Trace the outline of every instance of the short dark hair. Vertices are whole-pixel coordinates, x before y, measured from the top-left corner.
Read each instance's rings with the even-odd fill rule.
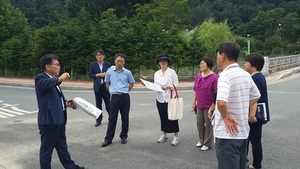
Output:
[[[202,61],[204,61],[206,63],[210,70],[211,70],[214,65],[214,63],[212,59],[207,57],[202,57],[204,58],[200,58],[199,63]]]
[[[115,60],[117,57],[121,57],[125,59],[126,59],[126,55],[122,53],[117,53],[115,56]]]
[[[219,52],[219,54],[223,54],[224,53],[230,61],[235,61],[237,62],[240,52],[240,47],[237,43],[229,41],[227,42],[220,43],[219,47],[217,48],[216,52]]]
[[[53,54],[46,54],[40,58],[40,66],[42,70],[45,70],[45,66],[48,64],[51,64],[53,60],[59,60],[59,57]]]
[[[257,72],[258,71],[261,71],[263,69],[264,63],[265,63],[264,58],[260,53],[254,53],[256,52],[252,53],[251,53],[245,57],[245,61],[250,63],[251,65],[251,67],[256,67]]]
[[[103,49],[98,49],[95,51],[95,55],[97,55],[99,53],[105,55],[105,53]]]

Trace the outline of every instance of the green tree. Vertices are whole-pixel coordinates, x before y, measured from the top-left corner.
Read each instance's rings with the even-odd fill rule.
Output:
[[[106,51],[106,59],[107,59],[112,62],[114,59],[114,55],[117,53],[121,52],[125,53],[126,49],[126,43],[124,36],[124,31],[128,29],[128,22],[126,18],[122,19],[119,19],[116,14],[114,9],[111,8],[104,12],[103,12],[99,20],[99,22],[95,22],[92,27],[91,40],[93,49],[90,53],[95,51],[96,49],[101,48]]]
[[[85,9],[81,9],[78,15],[78,17],[70,19],[69,22],[60,21],[62,22],[58,28],[59,38],[57,42],[59,45],[58,52],[60,55],[65,66],[66,71],[70,72],[72,77],[77,78],[77,75],[87,75],[88,71],[89,64],[92,60],[91,53],[94,50],[92,44],[92,40],[91,36],[92,28],[91,16]]]
[[[278,32],[280,39],[282,39],[287,42],[296,43],[300,38],[299,32],[298,32],[300,28],[299,19],[297,13],[289,13],[284,17],[283,17],[282,21],[280,24],[280,26]]]
[[[140,1],[134,0],[100,0],[102,1],[96,0],[65,0],[66,2],[65,8],[66,8],[68,15],[72,18],[77,16],[80,9],[85,8],[91,15],[93,19],[98,19],[102,14],[104,12],[111,8],[115,9],[115,13],[119,18],[130,17],[134,16],[135,13],[134,6],[138,3],[142,5],[147,3],[151,3],[153,1],[151,0],[138,0]]]
[[[243,32],[244,35],[249,34],[253,37],[262,40],[269,38],[267,37],[273,36],[277,34],[278,36],[278,32],[279,24],[283,22],[282,21],[284,14],[285,13],[283,8],[276,8],[276,9],[269,11],[265,12],[261,12],[247,24],[244,31]]]
[[[196,28],[195,36],[195,41],[197,44],[201,44],[200,49],[201,50],[202,50],[205,57],[209,57],[215,60],[215,58],[216,52],[215,54],[216,48],[217,48],[219,43],[225,41],[233,41],[235,40],[235,36],[231,33],[230,29],[227,24],[227,21],[226,21],[219,23],[214,23],[213,19],[208,19],[210,20],[206,20],[203,24]]]
[[[155,7],[150,10],[149,14],[153,16],[153,20],[162,23],[165,27],[166,31],[167,30],[171,29],[174,24],[180,26],[180,27],[187,23],[188,16],[190,13],[190,9],[188,5],[188,1],[186,0],[154,0]]]
[[[20,34],[25,29],[26,29],[27,24],[27,20],[24,15],[19,9],[15,8],[10,4],[8,0],[1,0],[0,3],[1,8],[0,9],[0,44],[1,44],[13,36],[16,35]]]
[[[140,65],[145,65],[146,67],[156,69],[155,58],[158,54],[163,53],[167,53],[171,58],[177,72],[184,62],[187,57],[184,50],[188,44],[180,33],[183,28],[184,30],[184,23],[186,23],[188,14],[190,11],[186,0],[175,1],[173,0],[164,0],[162,1],[154,1],[154,3],[143,5],[136,5],[137,16],[133,19],[131,23],[129,28],[130,30],[128,35],[132,36],[133,41],[128,38],[130,43],[129,49],[131,50],[138,68],[138,72],[139,76]]]
[[[205,21],[205,19],[212,17],[212,9],[211,3],[207,0],[204,1],[204,2],[198,5],[191,8],[191,14],[189,16],[189,23],[194,26],[199,25],[197,24],[201,23]],[[190,0],[189,2],[191,3]],[[195,1],[194,3],[196,3]]]
[[[162,40],[161,47],[162,45],[162,51],[169,54],[170,58],[172,59],[172,63],[174,66],[174,68],[178,75],[180,67],[185,66],[186,66],[189,58],[187,50],[189,46],[188,41],[184,35],[179,29],[177,26],[178,25],[173,25],[170,31],[166,31]]]
[[[58,29],[58,27],[52,26],[47,26],[37,30],[34,35],[35,49],[34,48],[36,58],[37,60],[43,55],[49,53],[51,53],[59,55],[58,49],[59,51],[60,47],[60,33]]]
[[[153,65],[150,58],[153,58],[150,56],[152,52],[150,48],[150,44],[146,42],[148,42],[148,37],[146,33],[147,29],[147,23],[142,20],[138,19],[138,17],[133,17],[135,18],[131,18],[128,24],[128,29],[124,31],[124,36],[125,40],[127,43],[127,50],[128,54],[130,54],[131,58],[131,62],[132,66],[136,68],[136,72],[138,77],[141,77],[141,69],[143,65]],[[147,62],[151,61],[150,62],[150,63]]]
[[[23,49],[26,49],[26,38],[24,38],[27,34],[28,27],[27,20],[24,15],[19,9],[15,8],[6,0],[1,0],[0,3],[0,40],[0,64],[5,66],[1,66],[3,74],[8,75],[8,71],[11,67],[11,70],[15,70],[15,65],[19,63],[21,57],[24,56]],[[20,75],[20,73],[17,74]]]
[[[267,50],[268,54],[276,55],[281,54],[283,53],[283,49],[284,45],[283,41],[277,36],[272,36],[267,39],[266,38],[265,45],[265,46]]]
[[[34,28],[40,28],[45,26],[49,24],[53,24],[57,25],[59,23],[59,19],[63,17],[65,17],[64,14],[64,7],[65,5],[64,0],[14,0],[10,0],[10,1],[13,5],[21,10],[25,15],[28,20],[29,24]]]

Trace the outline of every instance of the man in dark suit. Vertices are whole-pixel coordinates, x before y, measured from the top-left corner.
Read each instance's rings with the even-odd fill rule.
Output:
[[[93,85],[95,97],[96,105],[96,107],[102,110],[102,98],[104,101],[106,110],[108,113],[109,115],[110,109],[109,101],[110,99],[110,95],[108,89],[107,89],[105,84],[104,81],[107,69],[112,65],[108,62],[104,60],[105,56],[105,52],[101,49],[99,49],[95,52],[95,56],[97,60],[92,62],[90,65],[89,70],[89,77],[93,79],[94,81]],[[100,126],[103,118],[103,112],[96,120],[95,127],[96,127]]]
[[[66,111],[67,107],[75,108],[71,100],[66,100],[59,86],[62,82],[69,79],[70,77],[69,73],[64,73],[59,77],[55,77],[58,76],[61,68],[56,55],[51,54],[47,54],[40,58],[40,64],[43,72],[37,75],[35,79],[35,88],[38,105],[38,126],[41,140],[40,153],[40,169],[51,169],[51,162],[53,149],[55,148],[59,157],[60,161],[65,169],[84,169],[84,167],[77,166],[73,160],[72,160],[67,148],[68,147],[66,142],[65,127],[67,120],[67,113]]]

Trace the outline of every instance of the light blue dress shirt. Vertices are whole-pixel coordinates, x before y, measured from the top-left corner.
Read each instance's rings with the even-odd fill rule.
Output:
[[[119,72],[117,71],[115,66],[112,66],[106,73],[105,80],[104,80],[105,82],[110,84],[109,90],[110,94],[116,94],[125,93],[129,93],[128,85],[134,83],[135,81],[131,72],[131,71],[123,67],[121,71]]]

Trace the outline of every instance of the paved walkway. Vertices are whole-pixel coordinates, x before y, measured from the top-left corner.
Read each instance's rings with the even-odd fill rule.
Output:
[[[16,78],[4,77],[0,77],[0,85],[12,86],[29,87],[34,87],[34,79],[32,78]],[[93,82],[91,81],[72,81],[68,80],[70,81],[65,81],[61,84],[61,88],[69,90],[92,90],[93,86]],[[299,73],[300,71],[300,67],[296,67],[294,68],[288,69],[272,73],[266,76],[266,79],[268,83],[272,83],[276,81],[291,75],[295,73]],[[193,85],[193,81],[180,81],[179,84],[179,90],[182,89],[192,89]],[[134,87],[133,90],[149,90],[145,88],[147,87],[142,86],[142,84],[138,82],[136,82]]]

